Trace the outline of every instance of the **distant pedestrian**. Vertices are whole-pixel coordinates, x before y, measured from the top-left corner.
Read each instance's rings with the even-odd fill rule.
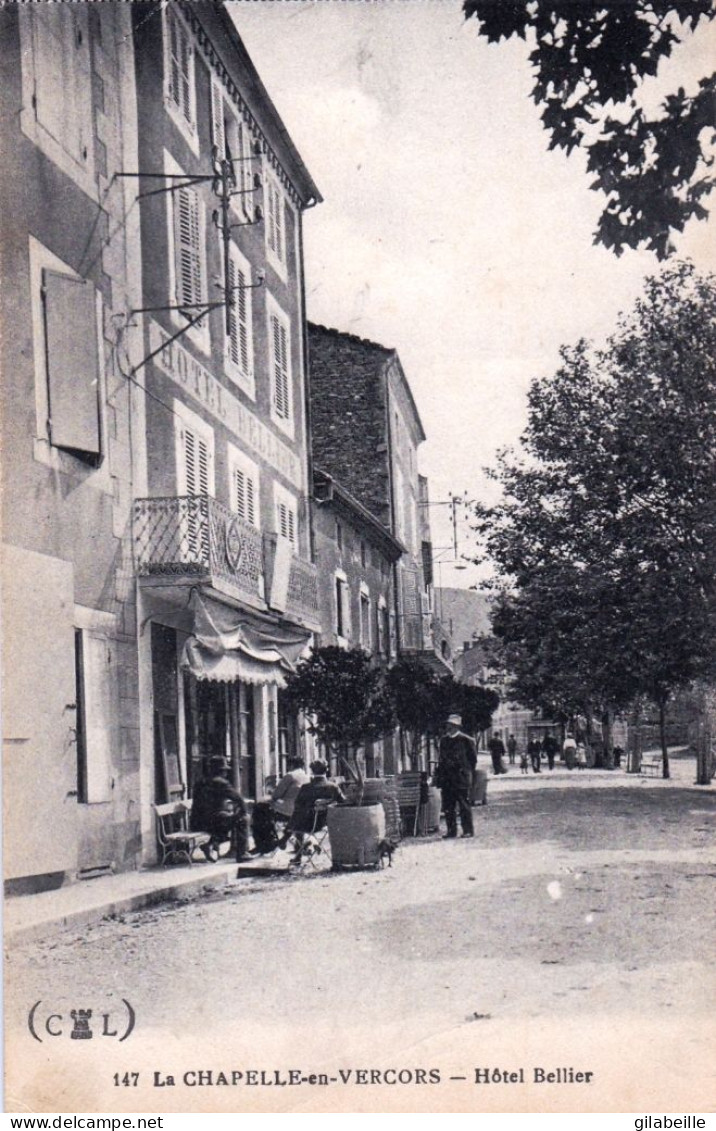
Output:
[[[541,772],[541,745],[540,741],[536,739],[532,739],[529,743],[528,750],[533,771],[535,773]]]
[[[505,744],[499,736],[493,736],[490,740],[488,745],[492,760],[493,768],[493,772],[496,776],[507,772],[503,763],[503,759],[505,754]]]
[[[619,745],[615,745],[613,748],[613,754],[614,764],[615,768],[620,768],[622,759],[624,752],[623,748]]]
[[[555,757],[557,753],[558,747],[557,742],[553,735],[549,734],[545,738],[543,744],[543,749],[547,759],[550,771],[554,770]]]
[[[568,770],[573,770],[576,762],[577,752],[577,744],[573,735],[568,732],[563,745],[563,756]]]
[[[473,837],[474,831],[470,799],[474,772],[477,761],[474,741],[461,731],[462,720],[460,714],[450,714],[447,723],[447,733],[441,738],[439,746],[439,758],[434,777],[434,784],[440,788],[442,796],[442,804],[447,829],[444,839],[456,838],[457,834],[457,810],[459,814],[463,837]]]
[[[511,765],[515,764],[517,749],[517,742],[514,735],[510,733],[507,743],[508,758]]]
[[[526,747],[522,752],[520,756],[520,768],[522,774],[527,775],[529,771],[529,758],[528,753]]]

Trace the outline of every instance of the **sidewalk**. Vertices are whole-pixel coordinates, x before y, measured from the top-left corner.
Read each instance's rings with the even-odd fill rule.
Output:
[[[237,877],[237,864],[232,859],[211,864],[198,862],[190,866],[156,867],[76,882],[52,891],[6,898],[4,906],[4,936],[6,941],[24,941],[40,938],[48,931],[67,926],[79,927],[105,917],[135,910],[165,901],[194,895],[201,891],[220,887]]]

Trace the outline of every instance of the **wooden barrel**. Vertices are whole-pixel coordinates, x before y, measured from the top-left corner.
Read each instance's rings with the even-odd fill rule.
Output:
[[[385,814],[385,835],[393,844],[397,844],[401,838],[400,810],[398,801],[396,780],[393,776],[384,778],[367,778],[364,784],[363,804],[381,803]]]
[[[359,868],[375,866],[380,862],[381,852],[381,843],[385,838],[385,815],[381,804],[356,807],[339,805],[328,810],[328,826],[333,868]]]

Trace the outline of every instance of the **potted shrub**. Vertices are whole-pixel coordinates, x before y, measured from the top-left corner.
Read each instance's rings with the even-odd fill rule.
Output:
[[[333,645],[314,649],[310,657],[300,661],[295,669],[287,678],[286,698],[306,716],[308,730],[315,735],[327,750],[338,758],[349,779],[347,804],[329,810],[328,824],[334,867],[356,867],[378,863],[385,832],[385,820],[382,806],[376,803],[363,806],[364,777],[357,756],[359,748],[368,741],[377,740],[394,727],[394,712],[381,670],[372,665],[369,657],[360,649],[346,650]]]

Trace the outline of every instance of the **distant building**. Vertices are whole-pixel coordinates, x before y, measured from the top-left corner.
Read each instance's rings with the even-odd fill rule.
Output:
[[[383,667],[396,657],[396,636],[393,582],[394,567],[405,548],[371,512],[326,473],[317,468],[314,472],[314,522],[316,563],[318,568],[321,621],[320,644],[361,648]],[[366,775],[373,776],[396,772],[396,754],[393,735],[384,740],[370,745],[362,753]]]
[[[405,547],[406,552],[394,565],[394,606],[396,647],[399,655],[414,655],[444,671],[452,670],[451,643],[434,613],[432,578],[427,571],[424,547],[430,544],[427,511],[427,481],[418,474],[418,447],[426,437],[411,391],[396,351],[357,336],[308,323],[313,456],[315,464],[355,498]]]

